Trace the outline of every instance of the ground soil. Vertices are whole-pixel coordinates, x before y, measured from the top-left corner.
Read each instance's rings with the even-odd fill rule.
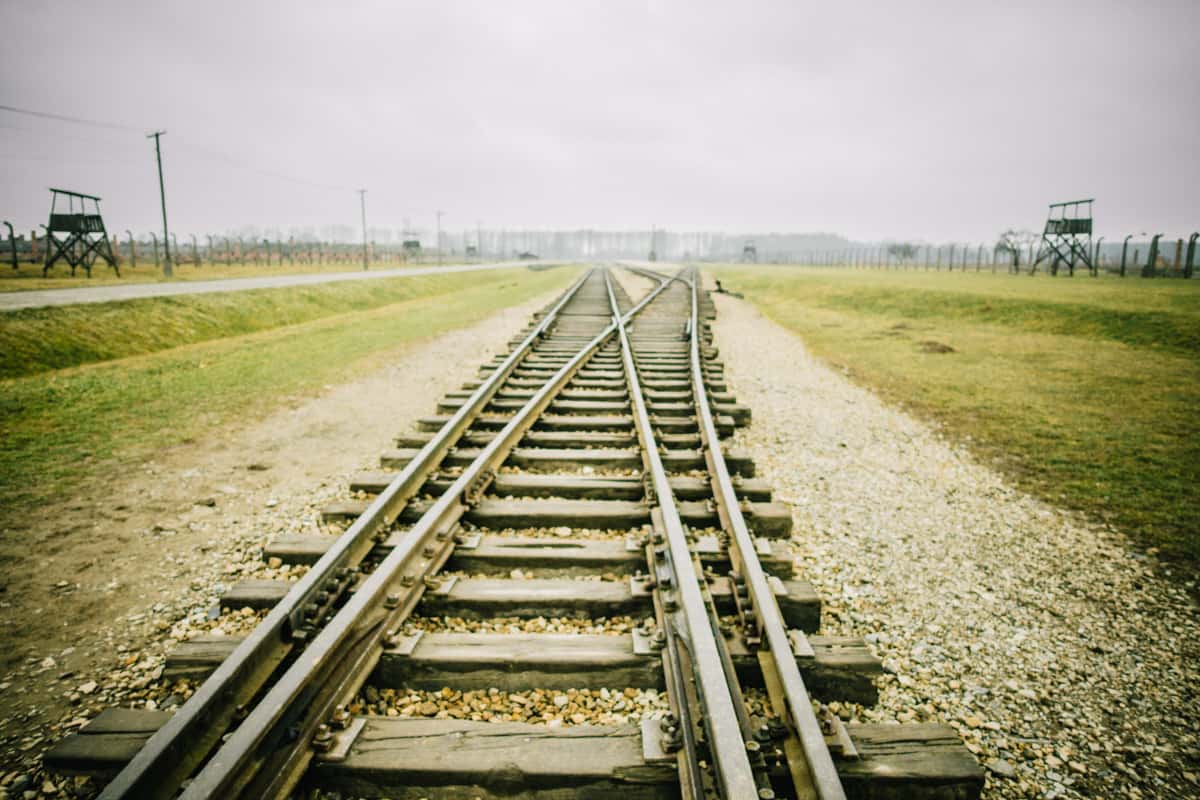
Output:
[[[209,596],[248,542],[263,542],[280,532],[316,524],[318,502],[344,491],[348,475],[374,466],[397,432],[409,430],[416,419],[434,412],[433,405],[443,392],[457,387],[552,297],[544,296],[437,339],[412,342],[377,360],[361,377],[343,385],[326,387],[319,396],[290,398],[268,417],[213,431],[202,440],[164,452],[152,460],[120,469],[99,486],[7,522],[0,536],[0,754],[0,786],[31,770],[46,743],[58,737],[57,724],[71,716],[95,711],[76,689],[89,680],[100,681],[119,663],[127,663],[187,605]]]

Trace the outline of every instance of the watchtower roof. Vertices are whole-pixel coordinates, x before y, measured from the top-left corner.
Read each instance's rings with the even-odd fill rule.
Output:
[[[88,199],[98,202],[102,199],[100,197],[77,192],[73,191],[55,188],[51,187],[50,189],[53,193]]]
[[[1074,205],[1089,204],[1095,202],[1094,198],[1060,202],[1048,204],[1050,208],[1062,207]]]

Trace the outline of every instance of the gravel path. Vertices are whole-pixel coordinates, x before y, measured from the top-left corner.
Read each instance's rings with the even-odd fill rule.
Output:
[[[140,298],[236,291],[361,280],[370,280],[528,266],[518,262],[502,263],[456,265],[437,267],[412,267],[381,270],[299,274],[167,283],[136,283],[87,287],[22,291],[0,293],[0,312],[28,308],[121,301]]]
[[[800,340],[743,302],[718,295],[717,337],[733,392],[753,409],[754,423],[734,440],[752,450],[762,473],[794,511],[799,570],[816,585],[825,602],[824,633],[865,635],[887,667],[878,708],[841,707],[843,717],[865,721],[944,721],[956,727],[990,773],[985,798],[1066,797],[1194,797],[1200,795],[1199,613],[1183,587],[1160,576],[1157,563],[1136,553],[1118,531],[1090,523],[1020,492],[930,426],[894,409],[808,354]]]
[[[411,431],[416,420],[431,413],[441,394],[476,376],[477,366],[559,293],[559,289],[431,340],[413,342],[389,354],[387,363],[359,379],[327,388],[317,397],[298,398],[264,419],[214,431],[193,444],[166,451],[116,482],[104,496],[71,499],[52,507],[18,533],[34,543],[53,538],[61,547],[40,554],[21,572],[39,585],[17,584],[15,576],[0,594],[0,635],[8,650],[8,667],[0,673],[0,798],[88,796],[95,790],[91,780],[49,777],[40,768],[41,753],[54,741],[82,725],[106,707],[172,708],[195,690],[189,681],[161,680],[165,655],[179,643],[203,634],[243,635],[263,613],[236,610],[212,619],[210,612],[224,588],[246,578],[294,579],[307,569],[262,561],[260,548],[279,534],[331,531],[321,520],[321,508],[330,501],[346,497],[349,479],[362,469],[377,470],[379,453],[392,446],[394,434]],[[88,555],[84,544],[111,541],[111,552]],[[72,514],[88,521],[68,530],[60,524]]]

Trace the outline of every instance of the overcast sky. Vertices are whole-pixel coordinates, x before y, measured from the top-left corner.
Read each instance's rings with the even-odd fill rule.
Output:
[[[162,129],[169,214],[174,230],[213,233],[241,227],[358,225],[358,187],[367,187],[369,225],[431,227],[434,209],[446,210],[445,227],[564,227],[830,231],[858,239],[989,240],[1007,226],[1040,228],[1048,202],[1096,196],[1097,231],[1110,237],[1147,230],[1185,236],[1200,226],[1200,1],[1154,2],[619,2],[203,2],[64,2],[60,0],[0,0],[0,104],[130,126],[129,130],[86,126],[0,112],[0,214],[25,230],[46,220],[50,185],[102,195],[109,229],[147,231],[160,224],[150,129]]]

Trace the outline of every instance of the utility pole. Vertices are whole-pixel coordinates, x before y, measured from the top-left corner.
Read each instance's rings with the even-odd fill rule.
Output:
[[[163,266],[163,275],[170,278],[173,274],[170,251],[165,194],[160,143],[160,137],[167,131],[157,131],[147,136],[147,138],[154,138],[155,144],[158,173],[160,188],[160,197],[163,225],[165,258]]]
[[[366,222],[365,211],[365,199],[366,189],[359,189],[360,201],[363,241],[362,245],[363,251],[363,268],[365,272],[369,267],[368,256],[368,246]]]
[[[435,242],[437,250],[437,265],[442,267],[441,217],[446,213],[440,210],[435,211],[436,217],[436,242]]]

